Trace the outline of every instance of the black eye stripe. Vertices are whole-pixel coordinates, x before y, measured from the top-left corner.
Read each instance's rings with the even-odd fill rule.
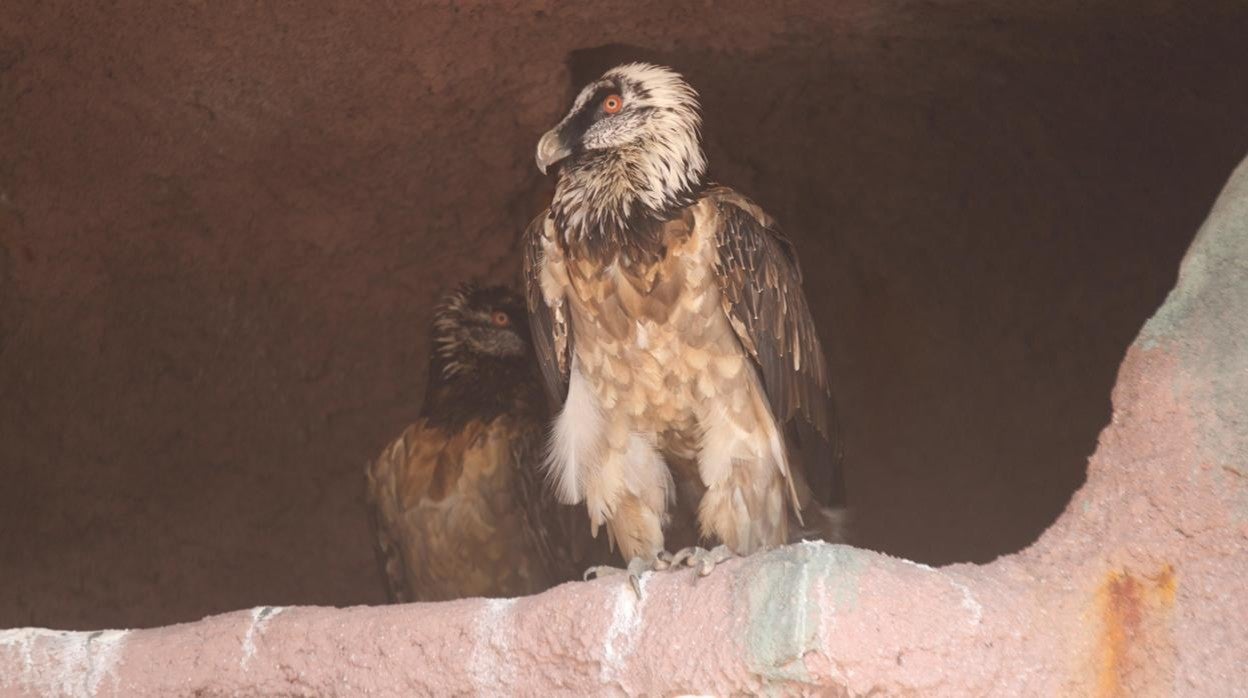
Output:
[[[619,93],[618,87],[611,84],[599,86],[577,113],[568,121],[562,134],[564,141],[570,144],[578,144],[586,131],[597,121],[605,116],[601,109],[603,100],[609,95]]]

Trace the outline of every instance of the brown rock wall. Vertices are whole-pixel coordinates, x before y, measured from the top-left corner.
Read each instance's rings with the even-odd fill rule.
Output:
[[[980,2],[580,3],[239,3],[35,2],[0,2],[0,588],[0,624],[87,628],[155,626],[262,603],[343,605],[381,601],[360,497],[361,466],[417,412],[430,299],[467,275],[506,277],[517,267],[511,244],[548,189],[532,167],[533,142],[566,104],[573,80],[636,47],[687,72],[705,94],[708,148],[717,177],[754,195],[785,224],[800,247],[846,415],[849,483],[863,546],[933,563],[990,559],[1030,543],[1064,507],[1109,415],[1108,392],[1124,348],[1173,282],[1175,265],[1224,174],[1248,148],[1248,85],[1242,79],[1248,16],[1240,2],[984,3]]]

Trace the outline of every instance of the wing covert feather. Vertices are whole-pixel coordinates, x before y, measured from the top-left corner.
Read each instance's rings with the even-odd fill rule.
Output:
[[[529,224],[526,231],[524,246],[525,251],[523,272],[533,345],[541,370],[551,407],[556,409],[563,404],[567,392],[569,376],[569,362],[571,339],[566,306],[561,303],[554,307],[548,304],[543,287],[544,277],[547,273],[545,254],[546,227],[549,215],[544,211]]]
[[[813,427],[819,438],[803,427],[804,437],[797,446],[801,450],[807,478],[817,498],[825,502],[840,498],[839,473],[840,445],[837,421],[822,346],[802,288],[802,275],[793,244],[783,236],[773,220],[754,203],[730,189],[718,186],[705,194],[715,211],[716,270],[725,311],[736,334],[759,368],[773,414],[781,425],[797,421]]]

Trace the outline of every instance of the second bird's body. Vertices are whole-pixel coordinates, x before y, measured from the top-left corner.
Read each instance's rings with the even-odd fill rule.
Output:
[[[390,598],[395,601],[435,601],[477,596],[504,597],[527,595],[578,577],[586,566],[605,560],[607,546],[590,538],[582,514],[557,502],[545,486],[540,465],[546,433],[546,405],[535,371],[522,299],[507,288],[467,285],[443,298],[435,319],[427,389],[419,419],[394,440],[367,469],[367,492],[378,555]]]

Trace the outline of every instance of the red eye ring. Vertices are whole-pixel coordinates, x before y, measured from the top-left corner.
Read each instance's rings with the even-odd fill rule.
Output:
[[[602,101],[602,111],[608,114],[615,114],[622,110],[623,104],[623,100],[621,96],[617,94],[610,94]]]
[[[494,311],[491,315],[491,322],[497,327],[508,327],[511,323],[510,317],[503,311]]]

